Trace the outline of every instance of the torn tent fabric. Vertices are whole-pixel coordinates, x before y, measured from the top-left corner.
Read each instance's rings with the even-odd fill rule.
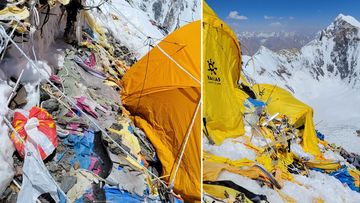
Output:
[[[232,160],[222,157],[210,154],[205,154],[203,162],[203,181],[216,181],[222,171],[226,170],[232,173],[238,174],[252,179],[261,180],[274,185],[279,188],[280,186],[271,174],[262,167],[256,164],[256,162],[246,159],[246,158],[238,160]]]
[[[231,181],[204,181],[203,184],[204,191],[214,197],[222,199],[228,199],[227,195],[231,197],[231,199],[235,199],[237,197],[242,197],[240,202],[252,202],[259,203],[263,201],[267,201],[267,199],[265,195],[259,195],[252,192],[238,185]]]
[[[332,171],[340,169],[341,167],[340,161],[330,160],[311,160],[304,162],[307,167],[315,169],[314,168],[323,170],[328,171]]]
[[[289,92],[281,88],[274,85],[266,84],[257,84],[253,86],[253,89],[261,100],[267,103],[267,107],[266,108],[269,114],[273,115],[279,112],[279,116],[286,115],[289,119],[289,123],[295,126],[295,128],[304,127],[302,138],[302,146],[305,151],[310,153],[319,159],[321,157],[321,153],[318,144],[318,139],[316,135],[313,119],[313,111],[311,107],[302,102],[296,98]]]
[[[196,110],[200,102],[200,50],[201,46],[200,41],[200,35],[201,23],[198,21],[189,24],[177,30],[168,36],[155,47],[129,70],[123,77],[123,84],[122,101],[127,108],[132,113],[136,125],[144,130],[146,134],[156,149],[157,154],[163,166],[163,176],[166,176],[165,180],[170,181],[174,175],[176,165],[185,139],[192,122],[193,116],[195,119],[174,184],[174,191],[179,194],[188,202],[200,201],[200,190],[201,186],[200,167],[201,160],[200,155],[201,151],[200,132],[201,128],[200,119],[200,109]],[[171,59],[162,52],[159,47],[169,55]]]
[[[14,114],[14,118],[12,122],[13,127],[18,133],[21,138],[25,141],[28,139],[32,139],[33,142],[37,144],[37,148],[40,154],[42,159],[44,159],[50,155],[56,148],[58,144],[56,129],[56,125],[51,115],[44,109],[37,107],[32,107],[29,112],[21,110],[17,110]],[[24,157],[24,144],[21,139],[18,138],[14,132],[13,132],[10,137],[14,144],[16,149],[21,157]]]
[[[203,28],[203,44],[204,46],[202,63],[203,65],[203,91],[207,93],[203,95],[203,116],[206,121],[206,127],[210,138],[219,146],[225,138],[238,137],[244,134],[243,111],[244,113],[244,101],[248,96],[237,87],[238,80],[240,79],[241,61],[241,55],[240,46],[234,33],[228,25],[218,18],[208,5],[204,1]]]

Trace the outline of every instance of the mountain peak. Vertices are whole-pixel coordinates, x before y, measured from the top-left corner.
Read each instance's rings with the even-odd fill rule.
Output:
[[[266,47],[262,45],[261,45],[258,50],[257,52],[260,53],[268,52],[272,53],[272,51]]]
[[[346,22],[347,23],[355,27],[356,27],[360,28],[360,22],[355,19],[354,17],[347,15],[342,14],[340,13],[335,19],[334,23]]]

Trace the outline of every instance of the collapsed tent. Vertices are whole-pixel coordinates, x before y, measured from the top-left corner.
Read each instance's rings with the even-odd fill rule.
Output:
[[[335,191],[350,192],[340,197],[348,200],[353,197],[349,188],[358,192],[359,172],[354,166],[347,163],[337,154],[338,149],[324,140],[324,136],[317,137],[313,119],[313,109],[297,99],[289,92],[275,85],[259,84],[249,86],[241,73],[241,53],[240,45],[231,29],[217,17],[204,1],[204,22],[203,26],[204,48],[203,68],[204,100],[204,134],[210,142],[204,142],[203,163],[204,202],[258,202],[260,196],[255,194],[266,195],[262,200],[273,202],[295,202],[306,201],[289,190],[304,193],[309,190],[312,202],[324,202],[328,194],[316,191],[319,185],[315,182],[321,181],[322,187],[332,190],[333,185],[339,184]],[[319,181],[321,176],[319,172],[329,174]],[[247,77],[251,83],[255,81]]]
[[[281,88],[274,85],[266,84],[257,84],[253,86],[253,90],[257,93],[258,96],[262,101],[267,102],[267,110],[269,114],[273,115],[279,112],[279,116],[284,115],[290,118],[289,123],[296,128],[303,128],[302,145],[305,151],[310,153],[316,157],[320,157],[321,153],[317,144],[318,143],[318,139],[316,135],[315,127],[313,121],[313,112],[312,108],[297,99],[289,92]]]
[[[229,26],[219,19],[209,6],[204,1],[203,6],[203,51],[203,90],[205,93],[203,99],[204,109],[203,114],[208,136],[215,144],[220,144],[225,138],[234,137],[238,137],[244,133],[244,126],[242,117],[244,109],[243,104],[244,100],[248,97],[244,92],[237,88],[237,84],[240,78],[241,62],[241,55],[240,46],[235,35]]]
[[[180,193],[184,199],[188,202],[200,201],[200,152],[201,148],[200,137],[200,69],[200,22],[198,21],[189,24],[179,29],[164,39],[128,71],[123,78],[123,86],[122,99],[125,106],[129,109],[133,116],[136,125],[144,130],[150,140],[156,149],[159,158],[163,167],[163,175],[168,183],[176,176],[174,184],[174,188],[175,192]],[[176,166],[184,146],[186,144],[184,153],[177,173],[176,172]],[[187,134],[190,134],[187,142]]]

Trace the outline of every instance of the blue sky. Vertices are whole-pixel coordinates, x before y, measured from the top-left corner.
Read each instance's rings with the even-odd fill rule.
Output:
[[[218,15],[222,19],[237,31],[294,31],[306,33],[316,32],[326,27],[335,19],[338,14],[351,15],[360,21],[360,0],[206,0],[206,1]]]

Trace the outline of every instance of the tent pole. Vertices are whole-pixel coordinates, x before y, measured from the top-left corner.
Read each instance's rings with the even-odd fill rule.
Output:
[[[7,101],[6,106],[7,107],[8,107],[14,95],[15,95],[19,84],[24,72],[24,69],[22,69],[20,74],[14,87],[13,88],[11,93]]]
[[[200,108],[201,104],[201,96],[198,103],[198,104],[192,118],[192,120],[189,128],[183,145],[180,156],[179,157],[175,170],[173,177],[171,179],[170,184],[170,188],[172,188],[174,187],[174,183],[179,167],[185,151],[186,147],[188,141],[193,127],[195,122],[195,119]]]

